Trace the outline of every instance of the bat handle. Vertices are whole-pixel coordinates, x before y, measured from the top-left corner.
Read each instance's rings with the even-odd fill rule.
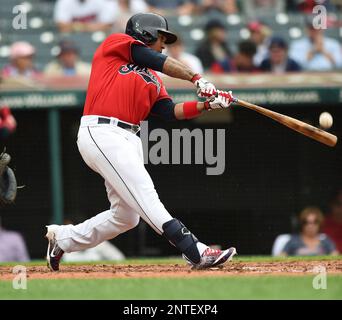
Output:
[[[232,97],[232,103],[238,103],[239,99],[238,101],[238,98]],[[218,92],[216,91],[214,95],[216,97],[218,97]]]

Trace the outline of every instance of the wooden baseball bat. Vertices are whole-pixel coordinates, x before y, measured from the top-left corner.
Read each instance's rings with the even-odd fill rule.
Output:
[[[338,138],[334,135],[296,119],[273,111],[267,109],[251,103],[244,101],[240,99],[234,98],[234,102],[243,107],[253,110],[274,120],[288,127],[293,130],[294,130],[315,140],[332,147],[336,145]]]

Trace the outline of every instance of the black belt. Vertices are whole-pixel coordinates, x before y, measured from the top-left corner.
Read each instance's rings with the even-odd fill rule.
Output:
[[[138,125],[133,125],[123,122],[119,120],[118,120],[116,124],[118,126],[124,129],[129,129],[133,131],[135,133],[139,132],[140,128]],[[111,120],[112,119],[108,118],[99,117],[98,120],[98,124],[110,124]]]

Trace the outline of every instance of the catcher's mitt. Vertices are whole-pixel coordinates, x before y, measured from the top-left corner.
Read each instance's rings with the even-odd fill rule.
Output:
[[[11,159],[10,155],[4,152],[3,151],[0,155],[0,204],[9,204],[13,203],[16,197],[17,191],[17,184],[15,175],[12,169],[8,167],[8,165]]]

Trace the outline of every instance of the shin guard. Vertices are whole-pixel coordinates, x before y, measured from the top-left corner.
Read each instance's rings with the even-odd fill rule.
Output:
[[[184,224],[175,218],[165,223],[164,223],[162,227],[164,232],[163,234],[169,242],[182,252],[194,265],[200,263],[201,258],[196,244],[197,244],[198,240],[184,225]]]

